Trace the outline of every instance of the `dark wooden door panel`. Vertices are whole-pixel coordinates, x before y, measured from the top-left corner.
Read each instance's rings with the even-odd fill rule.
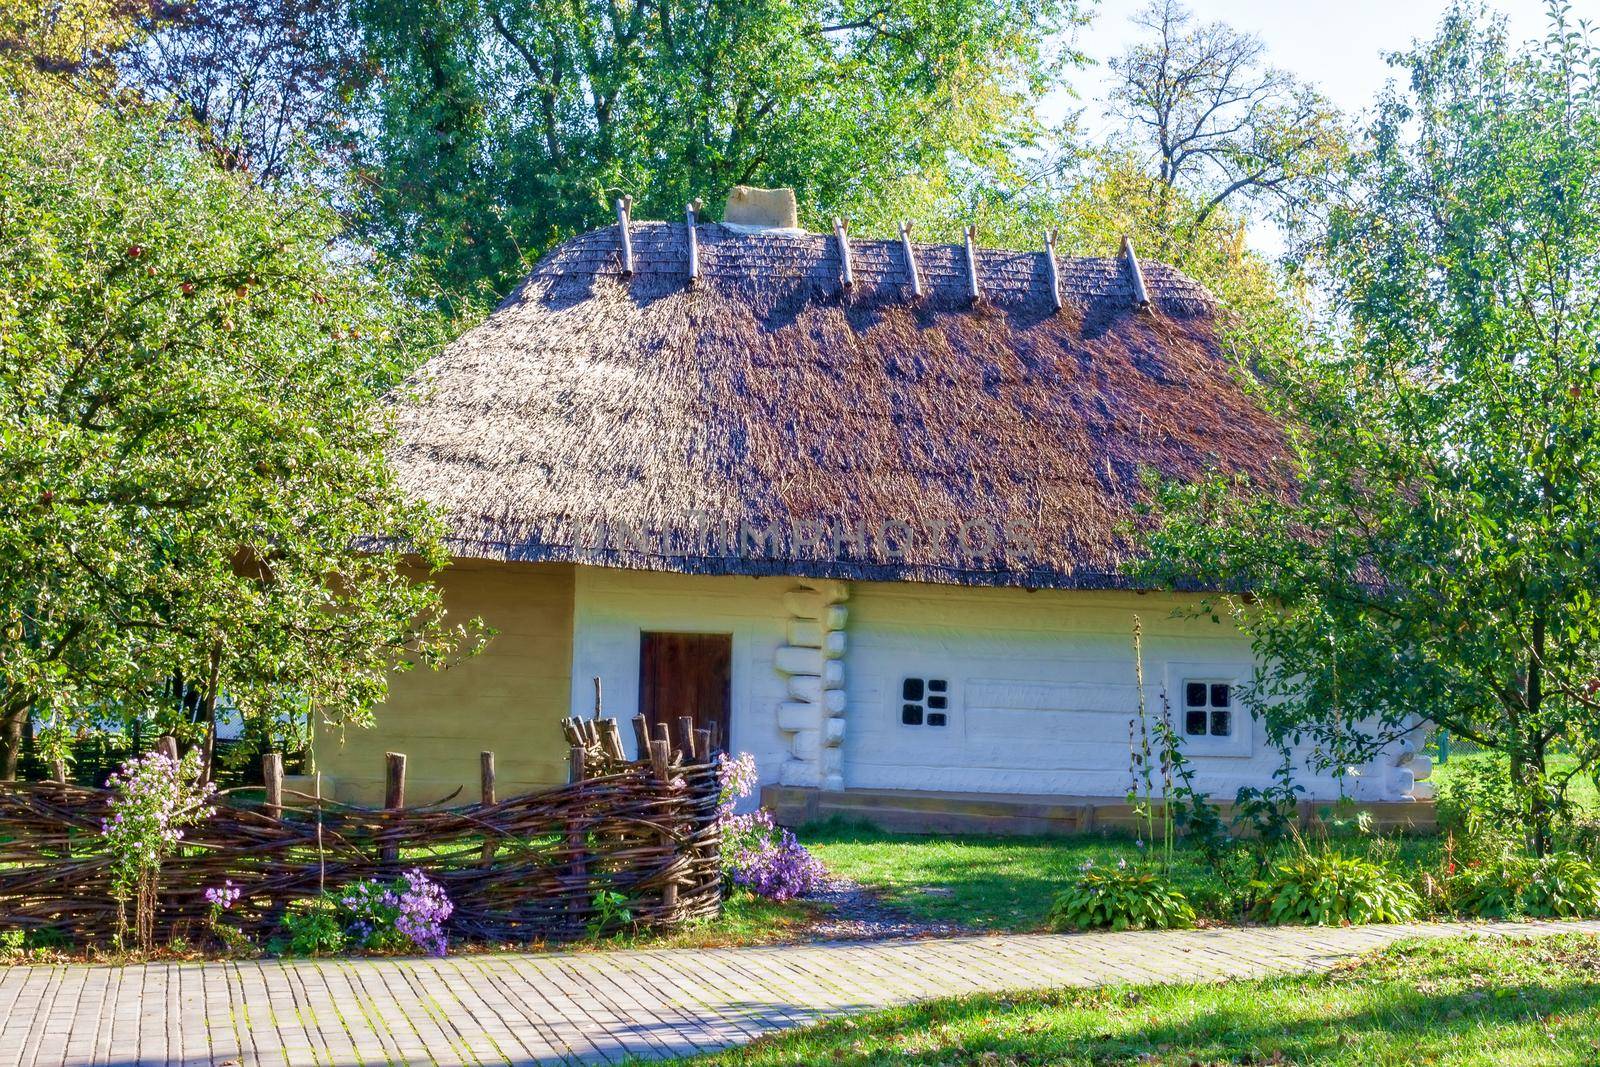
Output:
[[[677,737],[677,718],[687,715],[692,718],[697,729],[712,729],[721,746],[730,744],[732,635],[642,632],[640,650],[640,711],[653,728],[657,722],[666,722]]]

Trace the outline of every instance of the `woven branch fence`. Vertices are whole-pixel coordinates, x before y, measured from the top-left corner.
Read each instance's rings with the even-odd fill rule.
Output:
[[[614,720],[569,720],[562,725],[572,744],[573,781],[565,786],[499,801],[492,799],[492,758],[485,754],[485,802],[460,806],[361,808],[273,790],[270,774],[266,803],[224,792],[212,817],[188,831],[180,851],[160,869],[156,938],[205,936],[210,909],[203,892],[230,879],[243,891],[227,922],[257,937],[275,930],[288,903],[365,878],[389,878],[418,867],[443,886],[456,908],[447,926],[453,936],[493,941],[561,940],[581,936],[597,914],[596,893],[620,893],[639,925],[662,928],[719,913],[722,895],[717,808],[719,786],[709,738],[687,731],[676,748],[663,730],[648,738],[641,718],[635,724],[648,759],[626,760]],[[100,831],[111,794],[104,790],[40,782],[0,784],[0,927],[56,931],[80,943],[107,942],[117,933],[117,906],[110,893],[110,858]]]

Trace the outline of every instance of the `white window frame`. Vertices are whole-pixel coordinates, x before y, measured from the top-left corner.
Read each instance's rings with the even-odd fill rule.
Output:
[[[1240,685],[1254,673],[1251,664],[1215,662],[1171,662],[1166,665],[1165,677],[1173,728],[1186,754],[1193,756],[1246,758],[1253,755],[1255,727],[1254,719],[1238,698]],[[1186,702],[1185,685],[1190,682],[1210,684],[1226,684],[1230,686],[1231,734],[1224,736],[1211,735],[1189,735],[1186,731]],[[1208,732],[1209,728],[1209,696],[1208,692]]]
[[[1175,725],[1179,733],[1187,740],[1196,740],[1214,738],[1226,739],[1232,738],[1239,728],[1238,715],[1239,706],[1235,695],[1237,688],[1236,680],[1230,677],[1184,677],[1179,683],[1175,714],[1178,721]],[[1229,730],[1221,735],[1211,731],[1211,712],[1222,710],[1229,712]],[[1206,712],[1206,731],[1197,735],[1188,730],[1188,716],[1194,709]],[[1211,687],[1224,684],[1229,689],[1229,701],[1226,708],[1218,708],[1211,702]],[[1197,708],[1188,704],[1188,689],[1189,685],[1203,685],[1206,690],[1206,702]]]

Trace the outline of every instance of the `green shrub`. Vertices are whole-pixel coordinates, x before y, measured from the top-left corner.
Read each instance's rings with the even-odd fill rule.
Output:
[[[1460,914],[1483,918],[1503,918],[1513,916],[1548,917],[1584,917],[1600,915],[1600,870],[1593,863],[1574,853],[1558,853],[1544,858],[1508,857],[1499,862],[1470,865],[1457,869],[1448,882],[1448,894],[1453,908]]]
[[[288,938],[274,947],[290,955],[304,956],[337,953],[345,950],[349,943],[337,900],[329,894],[317,897],[292,901],[287,907],[281,921]]]
[[[1258,898],[1254,910],[1256,917],[1275,924],[1302,923],[1320,925],[1401,922],[1414,918],[1420,912],[1420,901],[1415,891],[1383,866],[1355,856],[1346,856],[1337,851],[1315,852],[1305,848],[1274,862],[1255,886]]]
[[[1600,871],[1593,863],[1573,853],[1559,853],[1534,861],[1528,861],[1528,880],[1521,894],[1524,914],[1541,917],[1583,917],[1600,915]]]
[[[1056,898],[1048,915],[1051,930],[1082,929],[1158,929],[1187,927],[1193,925],[1195,914],[1185,896],[1157,872],[1130,867],[1120,860],[1116,866],[1096,867],[1090,860],[1071,885]]]
[[[1462,915],[1481,918],[1504,918],[1521,914],[1522,908],[1521,898],[1526,882],[1526,866],[1519,859],[1510,858],[1498,863],[1479,863],[1460,867],[1447,880],[1446,896],[1453,910]]]

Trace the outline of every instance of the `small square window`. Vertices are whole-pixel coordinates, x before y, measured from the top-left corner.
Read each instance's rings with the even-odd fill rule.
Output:
[[[902,680],[902,693],[901,724],[909,726],[924,726],[943,727],[948,725],[949,719],[948,711],[950,702],[948,679],[909,677]]]
[[[1190,737],[1234,737],[1234,683],[1230,681],[1184,681],[1184,734]]]
[[[1230,737],[1232,733],[1232,682],[1185,681],[1183,686],[1184,700],[1184,734],[1193,737]]]

